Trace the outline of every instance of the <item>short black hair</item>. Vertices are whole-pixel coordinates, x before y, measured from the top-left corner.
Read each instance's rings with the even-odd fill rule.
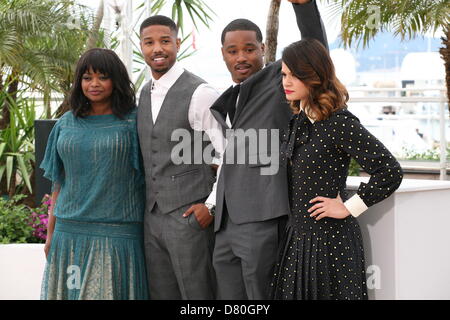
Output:
[[[261,43],[263,39],[262,33],[260,29],[256,24],[251,21],[247,19],[236,19],[231,22],[223,29],[221,37],[221,42],[223,46],[225,38],[227,32],[238,31],[255,31],[256,33],[256,37],[257,41]]]
[[[170,28],[170,30],[174,31],[177,36],[178,32],[178,28],[174,21],[173,20],[166,16],[160,15],[155,15],[146,19],[141,23],[140,30],[140,34],[142,34],[142,31],[146,28],[153,25],[161,25],[166,26]]]
[[[80,58],[77,64],[73,83],[69,99],[70,108],[76,117],[83,117],[88,115],[92,108],[89,100],[83,93],[81,82],[85,72],[91,70],[95,72],[101,73],[107,76],[112,80],[113,86],[113,90],[111,96],[111,107],[113,114],[122,119],[136,107],[135,90],[134,86],[129,77],[126,67],[115,52],[108,49],[94,48],[85,52]]]

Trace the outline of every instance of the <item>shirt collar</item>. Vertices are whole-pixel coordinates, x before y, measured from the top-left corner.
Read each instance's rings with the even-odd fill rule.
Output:
[[[178,62],[174,62],[176,63],[162,76],[158,80],[154,79],[152,74],[152,83],[153,83],[157,86],[161,86],[167,89],[171,88],[178,79],[182,74],[184,70]]]
[[[305,114],[306,116],[312,124],[316,121],[314,119],[309,117],[307,113],[302,109],[301,109]]]

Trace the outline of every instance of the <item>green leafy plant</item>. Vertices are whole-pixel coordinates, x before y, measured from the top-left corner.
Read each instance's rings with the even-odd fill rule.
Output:
[[[92,30],[94,25],[94,17],[92,11],[72,0],[49,1],[37,0],[1,0],[0,5],[0,91],[6,91],[11,95],[14,101],[17,92],[25,90],[42,94],[46,117],[51,118],[50,100],[52,95],[55,91],[67,96],[73,77],[74,70],[81,53],[85,51],[88,40],[95,32],[96,46],[103,46],[101,30]],[[0,105],[2,116],[0,120],[0,129],[6,128],[9,122],[9,110],[6,105]]]
[[[20,194],[9,198],[6,196],[0,197],[0,244],[19,243],[44,243],[46,239],[48,220],[48,214],[51,204],[51,200],[49,195],[45,195],[40,206],[36,208],[31,208],[20,202],[27,196]]]
[[[402,150],[402,157],[400,158],[407,160],[414,160],[435,161],[439,161],[440,159],[440,150],[438,149],[431,149],[427,150],[424,152],[419,152],[403,147]],[[447,160],[449,160],[450,154],[450,148],[447,148]]]
[[[351,176],[358,176],[360,175],[360,171],[361,169],[359,165],[354,158],[351,158],[350,164],[349,166],[348,175]]]
[[[208,26],[212,19],[210,14],[214,14],[214,11],[207,5],[205,1],[201,0],[172,0],[172,18],[180,29],[183,34],[184,32],[184,15],[188,14],[196,29],[199,29],[196,21],[200,20],[204,26]],[[158,14],[161,10],[167,3],[167,0],[156,0],[152,6],[152,14]],[[146,4],[144,3],[139,7],[142,7]]]
[[[2,182],[0,190],[1,194],[8,194],[11,198],[17,191],[24,192],[25,187],[31,195],[33,191],[32,183],[35,164],[34,145],[34,120],[36,119],[35,104],[34,99],[19,97],[14,101],[6,92],[0,92],[0,104],[8,99],[8,105],[10,113],[9,125],[0,132],[0,182]]]
[[[24,195],[16,195],[8,200],[0,196],[0,244],[17,243],[28,243],[32,238],[33,229],[30,223],[30,209],[26,206],[18,202],[26,196]]]

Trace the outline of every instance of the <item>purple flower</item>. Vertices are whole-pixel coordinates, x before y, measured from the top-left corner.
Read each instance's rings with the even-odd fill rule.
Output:
[[[45,241],[47,237],[46,233],[48,224],[49,217],[49,213],[51,208],[51,198],[49,195],[45,195],[41,202],[41,206],[36,208],[31,212],[30,217],[28,224],[33,228],[32,235],[37,239]]]
[[[46,194],[43,199],[42,202],[43,204],[48,206],[51,205],[51,199],[50,195]]]

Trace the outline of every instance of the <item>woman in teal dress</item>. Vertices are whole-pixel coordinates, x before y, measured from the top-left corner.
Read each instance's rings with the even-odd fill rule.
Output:
[[[42,286],[41,299],[121,299],[148,299],[147,282],[143,246],[143,219],[145,199],[145,187],[136,128],[136,109],[134,90],[124,65],[113,51],[105,49],[91,49],[82,56],[77,65],[70,100],[71,109],[58,120],[49,137],[45,155],[41,167],[45,172],[44,176],[53,182],[53,207],[50,214],[45,252],[47,259]]]

